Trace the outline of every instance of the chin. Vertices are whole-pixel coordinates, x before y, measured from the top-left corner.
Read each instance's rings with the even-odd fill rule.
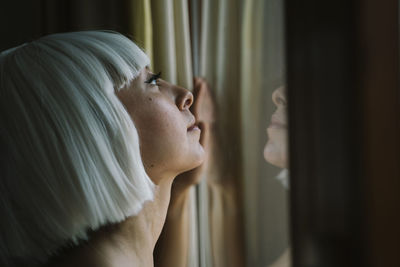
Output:
[[[198,148],[190,153],[184,156],[183,155],[179,161],[180,163],[179,173],[185,172],[194,169],[200,166],[204,163],[205,159],[205,154],[204,150],[200,144],[199,144]]]
[[[284,163],[282,160],[282,155],[279,150],[274,145],[269,142],[268,142],[265,147],[264,150],[264,159],[269,163],[277,167],[284,168]]]
[[[198,167],[204,163],[205,159],[205,152],[202,146],[201,147],[200,143],[198,149],[193,156],[192,167],[189,169],[192,169]]]

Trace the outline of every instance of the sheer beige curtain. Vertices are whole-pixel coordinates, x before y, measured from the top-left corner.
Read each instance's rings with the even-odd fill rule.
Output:
[[[270,0],[266,1],[246,0],[243,8],[244,12],[243,23],[241,29],[242,36],[241,41],[242,46],[241,79],[241,94],[240,98],[241,104],[243,161],[244,171],[243,183],[244,187],[245,219],[247,266],[267,266],[282,253],[288,245],[288,193],[274,178],[281,170],[265,162],[262,156],[262,151],[267,139],[266,128],[269,123],[270,118],[275,108],[271,100],[272,91],[284,84],[284,49],[283,0]]]
[[[194,61],[198,63],[198,75],[206,78],[215,96],[218,114],[217,124],[215,128],[215,148],[211,169],[199,187],[200,227],[200,257],[202,266],[266,266],[279,256],[288,245],[287,216],[287,192],[274,177],[278,174],[280,170],[266,163],[263,158],[262,151],[267,138],[265,131],[274,107],[271,98],[272,90],[284,84],[284,57],[283,0],[278,0],[204,0],[190,2],[196,8],[192,13],[192,19],[198,16],[198,27],[192,27],[193,48],[198,45],[198,53],[194,53]],[[209,245],[210,249],[203,247]]]
[[[288,245],[287,234],[287,192],[274,178],[280,170],[266,163],[263,158],[262,151],[267,139],[265,131],[274,107],[271,98],[272,90],[284,84],[284,69],[283,4],[282,0],[257,0],[235,1],[221,0],[215,1],[203,0],[201,6],[201,15],[200,75],[207,78],[215,93],[218,109],[217,141],[220,145],[219,158],[213,162],[218,165],[218,170],[210,174],[207,180],[208,185],[210,226],[213,266],[266,266],[279,256]]]
[[[241,59],[240,54],[241,45],[240,38],[241,13],[242,1],[236,0],[232,1],[218,0],[220,1],[202,0],[201,5],[201,22],[199,72],[200,76],[205,77],[214,93],[217,106],[218,118],[215,130],[217,147],[212,169],[207,178],[207,185],[209,201],[209,208],[208,212],[210,225],[211,258],[212,266],[244,266],[243,216],[239,190],[242,178],[242,152],[240,134],[240,63]]]
[[[153,62],[153,27],[151,7],[151,0],[130,0],[128,7],[128,12],[130,13],[130,17],[128,25],[131,34],[134,41],[145,50],[150,59],[150,62]]]
[[[215,149],[210,170],[205,176],[197,190],[197,203],[192,205],[192,225],[191,255],[189,259],[189,266],[227,266],[232,267],[244,265],[243,217],[239,190],[242,179],[242,151],[240,135],[240,81],[241,41],[240,37],[242,1],[230,1],[144,0],[133,0],[132,5],[132,12],[138,16],[132,16],[132,21],[134,38],[153,56],[153,64],[152,68],[156,71],[162,71],[165,79],[191,89],[192,85],[193,68],[198,76],[205,77],[216,98],[218,117],[215,134]],[[151,34],[152,38],[146,42],[146,37]],[[140,9],[133,10],[136,5]],[[196,230],[200,229],[198,236]]]
[[[238,121],[230,118],[240,118],[239,100],[240,90],[239,82],[240,70],[240,40],[237,34],[240,24],[238,17],[241,5],[240,1],[218,1],[152,0],[135,0],[131,2],[132,8],[132,32],[135,40],[144,47],[147,52],[153,56],[153,68],[156,72],[162,70],[164,79],[190,89],[192,88],[193,69],[197,70],[197,75],[205,77],[216,98],[218,109],[218,120],[216,132],[216,149],[211,169],[205,176],[197,190],[197,195],[193,191],[192,220],[191,254],[189,258],[188,266],[231,266],[243,266],[243,229],[238,187],[241,177],[241,158],[240,133]],[[193,47],[197,48],[196,53],[192,53]],[[225,29],[229,29],[229,34],[224,33]],[[192,61],[197,62],[193,67]]]
[[[130,24],[134,38],[145,50],[151,57],[154,71],[162,71],[163,78],[172,83],[176,83],[189,89],[193,87],[192,61],[189,24],[189,12],[188,1],[184,0],[133,0],[129,3],[132,14]]]

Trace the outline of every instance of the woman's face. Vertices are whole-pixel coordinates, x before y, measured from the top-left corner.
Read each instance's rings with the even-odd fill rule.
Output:
[[[121,90],[116,94],[129,113],[137,129],[139,135],[141,155],[147,173],[152,179],[157,184],[160,179],[173,176],[196,167],[202,163],[204,155],[204,151],[199,142],[201,130],[195,126],[195,118],[189,110],[193,102],[193,95],[186,89],[169,83],[158,78],[145,67],[136,79],[132,81],[128,88]]]
[[[284,87],[280,87],[274,91],[272,95],[272,99],[274,103],[277,108],[271,117],[271,122],[267,129],[267,132],[269,139],[264,149],[264,157],[266,161],[276,166],[283,168],[288,168],[287,131],[287,105],[285,89]]]

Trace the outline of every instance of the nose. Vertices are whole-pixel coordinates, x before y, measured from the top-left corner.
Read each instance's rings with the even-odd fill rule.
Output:
[[[286,98],[283,87],[280,87],[274,91],[272,95],[272,99],[274,103],[277,107],[281,106],[286,107],[287,103]]]
[[[193,104],[194,98],[193,94],[188,90],[182,87],[176,86],[177,96],[176,100],[176,104],[180,110],[184,110],[186,109],[188,110],[191,106]]]

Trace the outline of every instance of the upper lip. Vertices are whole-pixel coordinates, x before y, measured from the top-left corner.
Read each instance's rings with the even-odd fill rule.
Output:
[[[283,122],[277,118],[276,117],[274,114],[271,118],[271,120],[270,124],[273,124],[285,127],[287,126],[286,123]]]

